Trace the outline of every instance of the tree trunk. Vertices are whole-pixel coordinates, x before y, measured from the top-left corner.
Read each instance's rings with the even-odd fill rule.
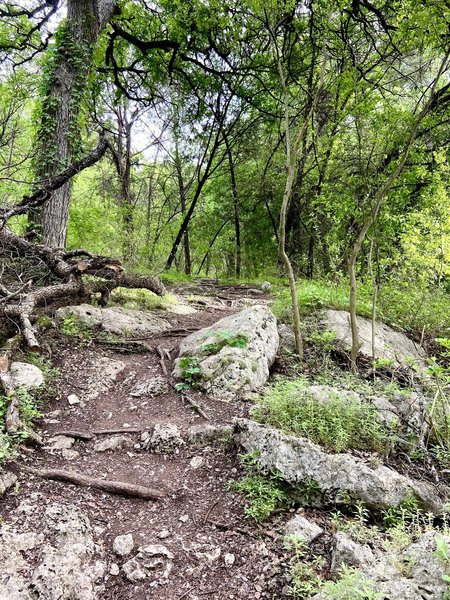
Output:
[[[239,197],[238,195],[236,179],[234,166],[230,144],[227,136],[224,137],[227,152],[230,172],[231,186],[233,201],[233,210],[235,234],[236,253],[235,270],[235,275],[237,279],[240,279],[241,271],[241,241]]]
[[[102,29],[114,11],[116,2],[111,0],[67,0],[67,21],[59,26],[59,38],[48,57],[42,81],[43,94],[39,127],[37,135],[38,149],[36,161],[36,172],[37,180],[44,181],[52,177],[76,159],[80,152],[80,131],[79,122],[87,87],[87,81],[91,72],[93,48]],[[66,242],[71,190],[70,180],[52,195],[49,201],[38,211],[31,215],[31,221],[36,226],[46,245],[56,248],[65,246]]]

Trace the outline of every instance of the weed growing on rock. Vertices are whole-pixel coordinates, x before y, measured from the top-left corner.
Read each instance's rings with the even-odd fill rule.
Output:
[[[79,321],[74,315],[68,315],[63,318],[61,325],[61,331],[65,336],[72,337],[85,340],[90,340],[93,336],[91,329],[85,324]]]
[[[226,346],[236,348],[246,348],[248,341],[248,336],[242,333],[234,333],[227,331],[221,331],[217,332],[209,332],[207,337],[214,337],[216,341],[203,344],[201,348],[202,352],[207,355],[217,354],[221,349]]]
[[[278,508],[286,508],[294,505],[298,499],[292,487],[290,487],[282,477],[276,474],[264,474],[258,463],[259,452],[255,452],[240,454],[239,457],[241,462],[248,473],[248,475],[238,481],[231,481],[228,485],[229,489],[236,491],[245,495],[247,503],[245,510],[245,514],[257,522],[261,522],[265,520]]]
[[[272,385],[263,397],[259,401],[258,406],[251,414],[257,421],[271,425],[290,433],[306,437],[333,452],[342,452],[353,449],[386,453],[391,445],[391,433],[381,422],[376,409],[370,404],[359,401],[356,397],[342,393],[331,394],[323,401],[308,392],[306,379],[281,380]]]

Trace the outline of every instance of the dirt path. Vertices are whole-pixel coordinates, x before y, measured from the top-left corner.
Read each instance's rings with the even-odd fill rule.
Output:
[[[20,462],[15,469],[20,485],[19,493],[6,495],[1,502],[1,513],[5,520],[26,497],[45,506],[54,501],[75,505],[88,515],[93,526],[99,560],[106,560],[108,568],[104,581],[105,591],[97,597],[108,599],[142,599],[167,600],[276,598],[280,597],[280,554],[272,524],[264,528],[253,525],[244,518],[242,497],[228,489],[227,482],[239,476],[240,466],[230,440],[211,443],[186,443],[170,453],[149,452],[142,448],[140,433],[126,434],[127,429],[151,430],[155,424],[175,424],[186,441],[189,428],[200,424],[228,425],[234,417],[246,415],[249,407],[245,401],[220,402],[197,392],[190,393],[209,417],[208,422],[172,388],[170,375],[172,362],[167,359],[168,377],[162,372],[157,346],[169,350],[172,359],[176,357],[180,336],[166,336],[147,341],[149,351],[142,354],[119,354],[94,345],[90,347],[67,345],[60,348],[54,362],[61,372],[57,394],[45,409],[46,416],[39,428],[48,445],[65,445],[71,447],[35,449],[22,458],[22,463],[37,469],[56,468],[77,471],[89,476],[144,485],[162,490],[166,497],[157,502],[122,497],[64,483],[44,480],[24,472]],[[130,581],[120,567],[136,553],[138,547],[162,543],[174,557],[172,569],[168,577]],[[200,329],[239,309],[239,297],[234,293],[234,300],[212,310],[205,307],[192,315],[169,315],[172,328]],[[125,446],[114,450],[98,452],[95,445],[112,437],[103,435],[87,441],[77,441],[72,445],[63,438],[53,438],[61,430],[91,431],[116,429],[125,431]],[[121,558],[113,553],[113,542],[117,535],[133,534],[135,549],[131,555]],[[138,387],[156,379],[162,384],[162,393],[137,395]],[[79,401],[71,405],[67,398],[75,394]]]

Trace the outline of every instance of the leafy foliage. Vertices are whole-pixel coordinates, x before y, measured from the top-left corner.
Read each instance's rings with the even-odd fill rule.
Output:
[[[391,433],[381,422],[375,408],[368,403],[362,402],[352,395],[339,392],[331,393],[327,399],[321,400],[308,392],[306,379],[280,380],[271,386],[267,392],[258,401],[258,405],[251,414],[256,420],[275,426],[287,432],[306,437],[334,452],[341,452],[354,449],[386,453],[392,444]]]

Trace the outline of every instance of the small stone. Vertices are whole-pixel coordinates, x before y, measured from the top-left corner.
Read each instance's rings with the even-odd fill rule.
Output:
[[[231,553],[226,553],[224,557],[224,560],[225,566],[230,567],[235,563],[235,555]]]
[[[11,472],[4,470],[0,468],[0,497],[8,490],[14,486],[17,481],[17,476]]]
[[[203,466],[204,462],[204,458],[199,456],[195,456],[197,457],[193,457],[190,462],[190,467],[195,470]]]
[[[94,451],[99,452],[112,451],[121,449],[125,447],[131,447],[133,444],[129,437],[118,435],[103,440],[98,442],[94,446]]]
[[[271,283],[267,281],[265,281],[261,283],[261,290],[265,293],[269,292],[269,291],[271,288]]]
[[[80,403],[80,400],[77,395],[73,394],[70,394],[67,399],[70,406],[71,405],[75,405]]]
[[[78,457],[79,457],[80,453],[78,451],[71,449],[63,449],[61,453],[63,458],[67,460],[72,460]]]
[[[49,440],[50,444],[47,448],[53,449],[57,449],[61,450],[66,449],[70,449],[73,445],[75,441],[74,438],[62,435],[53,437]]]
[[[293,535],[303,539],[308,545],[323,533],[323,529],[313,522],[300,515],[296,515],[285,524],[285,535]]]
[[[170,531],[166,529],[164,529],[158,533],[157,536],[160,539],[165,539],[170,536]]]
[[[121,556],[125,556],[129,555],[132,551],[134,547],[134,542],[132,534],[126,534],[118,536],[114,539],[113,546],[113,550],[116,555]]]
[[[185,515],[180,516],[179,519],[180,522],[185,523],[189,520],[189,516],[185,514]]]
[[[110,567],[110,571],[109,571],[111,575],[115,576],[119,575],[119,567],[116,563],[112,563]]]

